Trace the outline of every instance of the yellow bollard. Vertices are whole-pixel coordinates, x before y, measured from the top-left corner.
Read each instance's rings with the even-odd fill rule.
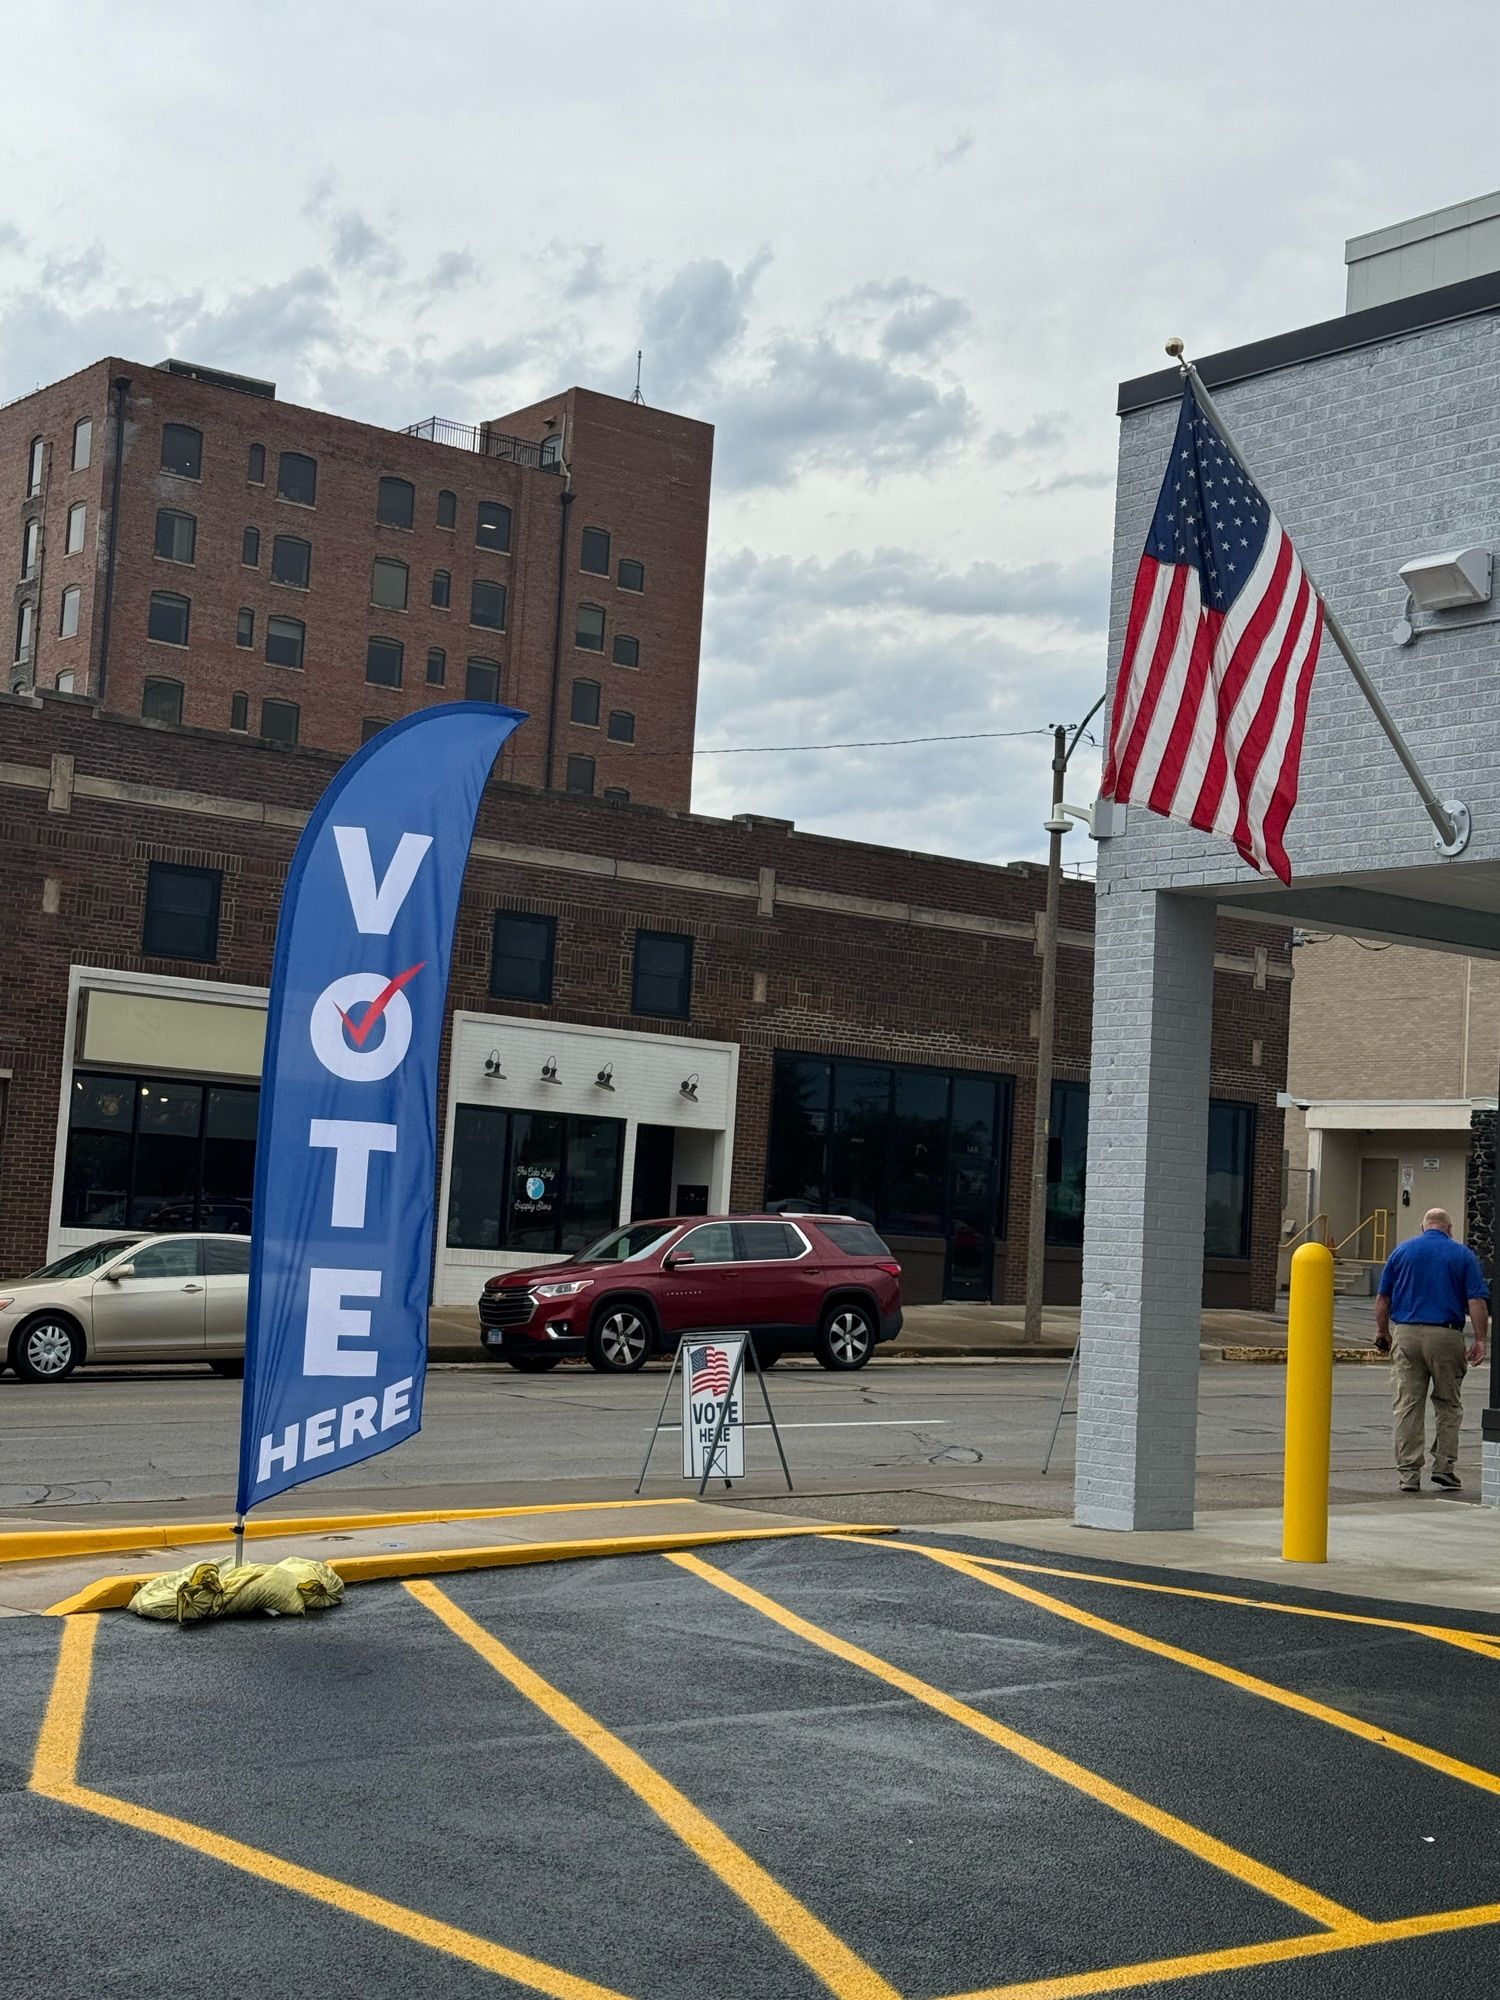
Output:
[[[1291,1263],[1286,1396],[1283,1536],[1282,1555],[1289,1562],[1327,1562],[1334,1297],[1334,1258],[1326,1244],[1308,1242],[1296,1249]]]

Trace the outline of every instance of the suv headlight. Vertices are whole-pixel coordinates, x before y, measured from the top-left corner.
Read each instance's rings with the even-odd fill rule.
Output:
[[[537,1285],[532,1288],[538,1298],[548,1299],[564,1297],[576,1294],[587,1288],[594,1281],[585,1279],[564,1281]]]

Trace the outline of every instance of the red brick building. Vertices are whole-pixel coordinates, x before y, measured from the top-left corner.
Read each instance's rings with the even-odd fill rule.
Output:
[[[468,1300],[488,1271],[565,1250],[623,1216],[788,1200],[850,1207],[878,1222],[903,1260],[907,1298],[1018,1298],[1023,1291],[1043,870],[987,866],[806,835],[781,822],[609,804],[495,782],[482,805],[456,941],[445,1031],[436,1297]],[[9,948],[0,995],[0,1273],[118,1227],[247,1226],[264,1004],[280,890],[299,830],[341,761],[330,749],[279,750],[227,732],[101,713],[84,697],[0,697],[0,916]],[[1279,1230],[1290,961],[1285,931],[1223,921],[1216,960],[1206,1296],[1212,1303],[1271,1305]],[[1064,893],[1048,1291],[1077,1298],[1092,980],[1093,890],[1069,880]],[[556,1213],[519,1222],[509,1183],[523,1145],[527,1174],[555,1173]]]
[[[0,574],[11,580],[9,686],[85,694],[106,709],[348,754],[384,723],[431,702],[461,698],[505,701],[534,718],[503,752],[499,776],[515,782],[685,808],[689,803],[712,451],[711,426],[578,388],[475,428],[433,419],[402,433],[278,401],[273,385],[173,361],[152,367],[111,357],[0,410]]]

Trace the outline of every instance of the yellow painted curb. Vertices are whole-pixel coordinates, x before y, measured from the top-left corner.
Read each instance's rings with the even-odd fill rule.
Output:
[[[0,1533],[0,1565],[126,1551],[182,1547],[233,1540],[233,1521],[214,1523],[174,1523]],[[337,1516],[256,1517],[246,1522],[246,1540],[304,1533],[326,1533],[370,1528],[559,1513],[693,1505],[692,1499],[681,1497],[533,1504],[494,1508],[406,1511]]]
[[[565,1560],[666,1552],[725,1543],[818,1536],[889,1535],[898,1531],[887,1525],[829,1523],[808,1527],[699,1530],[647,1535],[337,1557],[328,1564],[347,1583],[435,1575],[471,1569],[532,1565]],[[100,1580],[48,1608],[43,1615],[62,1616],[125,1608],[141,1584],[164,1572],[152,1571]]]

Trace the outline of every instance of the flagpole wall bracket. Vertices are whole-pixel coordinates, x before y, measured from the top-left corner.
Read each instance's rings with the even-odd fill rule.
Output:
[[[1468,845],[1471,832],[1471,820],[1468,807],[1463,801],[1456,799],[1446,799],[1441,803],[1453,826],[1452,838],[1445,839],[1440,831],[1434,834],[1434,844],[1439,854],[1446,858],[1453,858],[1462,853]]]

